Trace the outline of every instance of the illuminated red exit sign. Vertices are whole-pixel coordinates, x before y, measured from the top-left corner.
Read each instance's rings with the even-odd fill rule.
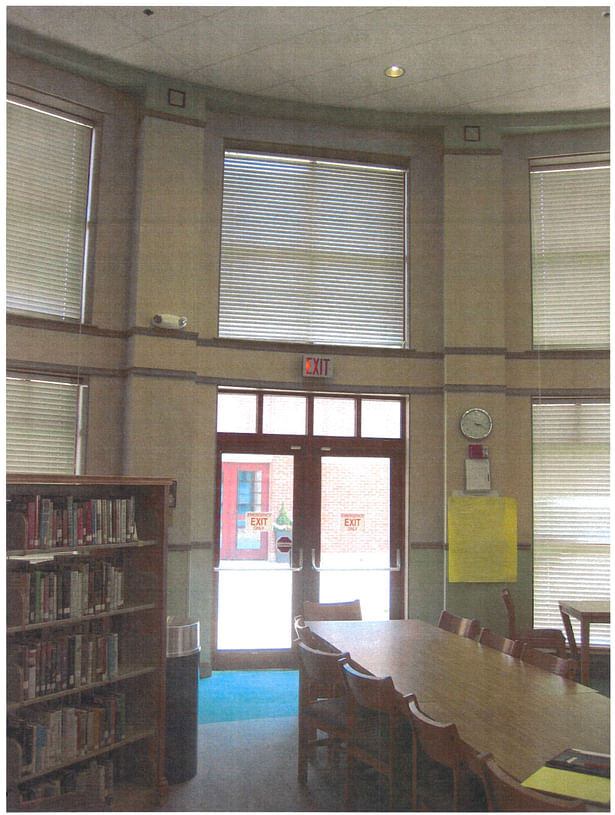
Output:
[[[310,356],[305,355],[303,358],[303,376],[308,377],[329,378],[333,376],[333,361],[330,357]]]

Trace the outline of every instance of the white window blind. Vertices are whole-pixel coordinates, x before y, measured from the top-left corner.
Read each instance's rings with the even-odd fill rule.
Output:
[[[90,169],[93,131],[91,126],[9,100],[7,107],[7,211],[6,244],[7,267],[6,282],[8,310],[76,321],[82,320]]]
[[[609,347],[609,248],[610,226],[610,173],[608,157],[598,156],[594,158],[562,160],[548,159],[532,160],[530,164],[533,313],[533,340],[535,348],[586,348],[603,349]]]
[[[6,464],[8,472],[27,472],[73,474],[80,472],[80,425],[86,386],[80,383],[16,374],[6,377]]]
[[[405,338],[405,270],[406,172],[401,169],[328,161],[227,151],[225,155],[221,250],[219,333],[220,337],[402,348]]]
[[[533,500],[534,522],[534,626],[562,628],[558,600],[604,600],[610,597],[610,421],[610,405],[603,402],[566,403],[536,404],[533,408]],[[610,642],[610,625],[591,625],[591,643],[606,645]],[[577,623],[573,622],[578,638],[579,632]]]

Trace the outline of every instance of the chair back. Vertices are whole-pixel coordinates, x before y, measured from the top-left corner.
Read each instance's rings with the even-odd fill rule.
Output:
[[[481,778],[484,788],[488,811],[534,812],[547,811],[585,811],[585,803],[574,799],[568,800],[561,798],[556,798],[522,786],[519,781],[510,775],[500,767],[490,753],[482,753],[472,763],[472,769]]]
[[[319,698],[334,698],[346,695],[346,689],[340,668],[342,662],[350,657],[349,653],[335,653],[323,651],[312,648],[303,642],[299,641],[295,644],[298,657],[300,670],[300,681],[304,694],[304,702]]]
[[[479,635],[479,643],[516,658],[520,658],[522,647],[522,643],[516,640],[511,639],[495,633],[486,628],[482,628]]]
[[[575,659],[579,659],[579,652],[576,641],[569,614],[565,612],[560,608],[560,613],[568,642],[571,656]]]
[[[437,763],[454,770],[458,769],[463,760],[462,743],[456,725],[452,723],[443,723],[432,719],[420,710],[416,697],[411,697],[408,702],[408,706],[412,727],[421,749],[430,758]]]
[[[511,593],[507,587],[502,590],[502,595],[507,614],[509,631],[508,636],[512,640],[516,639],[516,629],[515,608]]]
[[[475,639],[479,633],[481,627],[478,619],[471,619],[457,616],[443,609],[440,615],[438,622],[438,627],[455,634],[471,639]]]
[[[342,665],[342,673],[344,681],[352,699],[356,705],[369,710],[381,713],[394,714],[400,712],[400,705],[403,698],[395,688],[391,677],[378,677],[360,672],[355,665],[345,661]]]
[[[577,662],[572,659],[565,659],[551,653],[535,649],[526,644],[523,647],[521,654],[522,661],[570,680],[574,680],[577,672]]]
[[[331,621],[362,620],[360,601],[361,600],[357,599],[352,601],[332,603],[318,603],[310,601],[304,601],[304,619],[318,621]]]

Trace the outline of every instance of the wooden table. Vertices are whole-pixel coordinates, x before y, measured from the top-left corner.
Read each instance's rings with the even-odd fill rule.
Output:
[[[403,694],[414,693],[425,712],[438,720],[455,722],[462,738],[478,752],[490,751],[501,766],[518,779],[524,779],[559,752],[570,746],[610,753],[610,700],[584,685],[561,678],[488,647],[417,620],[397,620],[382,622],[309,622],[310,629],[342,651],[349,651],[353,659],[373,674],[392,677],[396,688]]]
[[[580,620],[580,642],[581,682],[585,685],[589,685],[590,669],[590,623],[610,623],[610,601],[584,601],[559,601],[560,612]]]

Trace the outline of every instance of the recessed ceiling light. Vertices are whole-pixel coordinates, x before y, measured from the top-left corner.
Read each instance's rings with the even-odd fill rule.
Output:
[[[403,67],[396,65],[392,65],[386,68],[384,72],[386,76],[393,78],[401,77],[405,74],[405,70]]]

